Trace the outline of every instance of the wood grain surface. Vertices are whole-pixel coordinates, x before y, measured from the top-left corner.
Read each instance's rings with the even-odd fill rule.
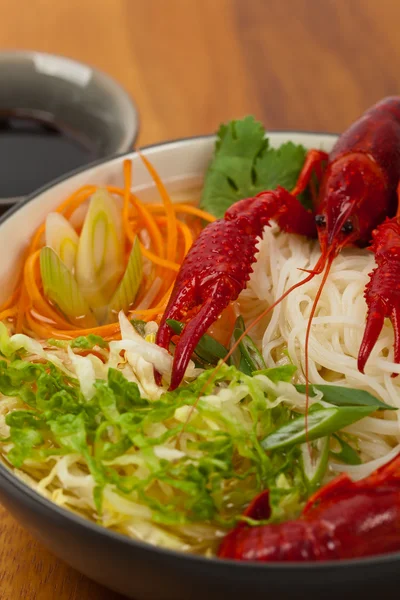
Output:
[[[230,0],[0,0],[0,49],[33,49],[63,54],[99,67],[121,82],[136,100],[141,116],[140,145],[172,138],[212,132],[222,121],[252,113],[272,129],[295,129],[340,132],[371,104],[386,95],[400,93],[400,2],[396,0]],[[118,596],[91,582],[56,559],[37,543],[0,506],[0,600],[116,600]]]

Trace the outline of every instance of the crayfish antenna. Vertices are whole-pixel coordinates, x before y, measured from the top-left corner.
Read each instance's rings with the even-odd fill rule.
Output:
[[[334,259],[337,253],[333,252],[329,257],[326,266],[323,277],[314,300],[308,320],[305,338],[305,370],[306,402],[305,419],[306,441],[311,459],[311,449],[309,444],[308,429],[309,396],[309,341],[311,330],[312,321],[321,295],[331,268]],[[320,258],[326,263],[326,256],[324,255]]]
[[[313,269],[311,269],[299,268],[300,271],[310,274],[314,276],[322,273],[325,267],[326,261],[326,255],[322,254],[315,265]],[[306,282],[305,280],[304,283]]]

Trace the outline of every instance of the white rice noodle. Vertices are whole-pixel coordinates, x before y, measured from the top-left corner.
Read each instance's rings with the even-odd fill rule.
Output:
[[[373,253],[363,249],[344,249],[334,261],[316,310],[311,329],[309,344],[309,366],[310,382],[319,384],[336,382],[344,386],[366,390],[390,405],[400,409],[400,377],[392,378],[391,373],[400,373],[400,366],[393,363],[393,329],[391,323],[387,321],[366,365],[365,376],[357,370],[357,357],[364,330],[366,317],[365,286],[375,265]],[[248,324],[266,308],[281,296],[289,287],[305,278],[306,274],[299,269],[312,269],[320,256],[319,244],[298,236],[282,233],[274,226],[265,230],[259,245],[258,259],[246,290],[241,294],[239,301],[242,314]],[[261,345],[263,356],[269,368],[291,361],[298,367],[299,382],[304,382],[305,356],[305,336],[309,314],[323,275],[319,275],[294,291],[274,309],[273,313],[252,330],[251,335]],[[336,464],[331,467],[336,471],[347,470],[357,477],[362,476],[388,460],[400,449],[400,410],[382,412],[364,419],[348,428],[348,432],[358,437],[363,460],[366,464],[351,467]],[[290,359],[284,354],[283,349],[287,349]]]

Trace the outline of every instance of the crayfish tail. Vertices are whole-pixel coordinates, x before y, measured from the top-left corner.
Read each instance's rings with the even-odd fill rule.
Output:
[[[385,308],[382,302],[378,297],[369,304],[366,325],[358,356],[358,360],[357,364],[359,372],[364,373],[366,363],[377,341],[384,324],[385,312]]]

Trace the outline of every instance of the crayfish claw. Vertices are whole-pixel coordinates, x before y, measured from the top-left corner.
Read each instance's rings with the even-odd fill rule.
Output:
[[[366,324],[359,352],[357,365],[360,372],[364,374],[365,365],[377,341],[383,327],[385,315],[385,309],[382,302],[378,297],[369,306],[367,316]]]
[[[400,365],[400,306],[396,306],[390,307],[378,297],[371,304],[368,310],[366,326],[358,357],[358,369],[363,373],[367,361],[374,346],[377,341],[383,327],[385,317],[389,318],[392,324],[394,333],[394,362]],[[391,377],[396,377],[399,373],[393,373]]]
[[[230,277],[221,275],[216,280],[204,287],[201,294],[205,301],[195,316],[188,321],[183,330],[175,349],[171,380],[169,390],[171,391],[177,388],[184,376],[187,366],[196,347],[200,339],[221,313],[228,305],[232,298],[237,298],[237,287]]]
[[[192,279],[177,292],[172,294],[167,307],[160,323],[156,338],[157,345],[168,350],[173,335],[173,331],[166,322],[169,319],[179,320],[195,305],[195,281]],[[154,370],[155,383],[160,386],[162,382],[162,376],[158,371]]]
[[[175,350],[170,390],[175,389],[183,378],[187,365],[200,338],[215,321],[229,302],[236,300],[241,291],[245,288],[252,272],[252,265],[256,259],[258,239],[262,236],[264,228],[269,225],[272,218],[276,219],[279,225],[284,231],[307,235],[316,235],[316,226],[312,213],[304,208],[297,198],[282,188],[259,193],[255,198],[245,198],[232,205],[226,212],[224,217],[207,225],[202,231],[187,254],[177,277],[172,295],[161,321],[155,342],[168,350],[172,334],[166,323],[166,319],[186,317],[190,309],[200,307],[199,311],[185,326]]]
[[[365,289],[365,297],[368,308],[366,325],[358,356],[358,368],[363,374],[366,363],[383,327],[385,317],[389,318],[392,324],[394,332],[394,362],[400,365],[400,225],[399,219],[395,217],[384,222],[373,232],[373,241],[370,248],[374,253],[377,266],[370,274],[370,280]],[[391,377],[395,377],[398,373],[393,373]]]

